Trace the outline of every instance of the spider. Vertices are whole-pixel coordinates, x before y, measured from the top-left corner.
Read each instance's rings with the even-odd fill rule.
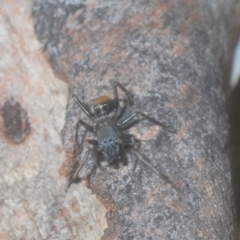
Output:
[[[88,159],[90,151],[95,151],[97,154],[96,165],[101,168],[101,161],[107,161],[108,165],[118,169],[119,164],[126,165],[127,163],[126,153],[131,152],[135,155],[135,162],[133,165],[133,172],[139,159],[142,162],[146,165],[163,180],[167,183],[169,183],[175,188],[176,188],[172,182],[166,175],[155,168],[144,155],[140,153],[136,145],[139,145],[140,141],[135,138],[134,135],[130,134],[125,131],[142,120],[145,119],[164,128],[167,128],[162,123],[142,112],[136,111],[129,116],[121,120],[125,112],[128,103],[132,105],[133,104],[132,97],[126,88],[118,82],[113,82],[113,92],[114,98],[112,99],[105,95],[96,98],[93,103],[93,112],[87,107],[73,94],[73,98],[85,114],[94,124],[93,126],[80,119],[76,125],[76,141],[79,146],[78,135],[79,125],[82,125],[86,130],[84,137],[85,138],[87,131],[88,131],[96,135],[96,139],[83,139],[82,143],[87,142],[93,146],[86,151],[83,161],[76,169],[69,180],[68,187],[75,181],[79,173]],[[118,95],[118,87],[124,92],[126,96],[123,100],[123,106],[120,107]],[[165,131],[174,132],[170,130]]]

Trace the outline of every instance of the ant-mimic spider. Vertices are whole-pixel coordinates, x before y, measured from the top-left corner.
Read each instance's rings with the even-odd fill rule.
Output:
[[[114,82],[113,87],[114,100],[105,95],[99,97],[94,100],[93,109],[92,113],[87,106],[86,108],[79,99],[73,94],[73,98],[85,114],[94,124],[93,127],[81,119],[76,123],[76,142],[79,146],[78,139],[78,135],[79,125],[81,125],[88,131],[96,135],[96,139],[86,139],[81,142],[87,142],[94,147],[93,148],[89,148],[85,154],[82,162],[73,173],[68,184],[68,188],[76,179],[78,174],[81,170],[88,159],[90,151],[95,151],[97,154],[97,158],[96,162],[97,166],[101,168],[101,161],[105,160],[111,167],[118,168],[120,164],[126,165],[127,163],[126,153],[131,152],[135,155],[135,162],[133,165],[133,172],[138,160],[139,160],[149,167],[152,171],[160,177],[166,182],[171,184],[176,190],[175,186],[165,174],[160,172],[150,164],[149,160],[139,152],[135,145],[140,143],[139,140],[135,139],[134,135],[126,133],[123,131],[130,128],[141,120],[145,119],[164,128],[167,128],[161,122],[139,111],[136,111],[129,116],[120,121],[125,112],[128,103],[132,105],[133,104],[132,97],[126,88],[118,82]],[[119,103],[118,91],[118,87],[125,93],[127,98],[123,98],[123,106],[121,107]],[[137,118],[139,115],[142,119]],[[172,132],[174,131],[166,130]]]

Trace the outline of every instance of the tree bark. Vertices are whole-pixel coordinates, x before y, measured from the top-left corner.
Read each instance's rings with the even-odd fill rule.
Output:
[[[73,186],[67,195],[65,191],[66,183],[65,178],[59,178],[58,172],[65,155],[61,141],[60,132],[63,127],[65,110],[67,102],[67,84],[57,79],[42,52],[42,47],[34,32],[33,25],[33,20],[31,16],[32,6],[32,0],[11,0],[1,1],[0,10],[0,140],[0,240],[20,240],[51,239],[66,240],[75,239],[94,240],[100,238],[106,225],[106,220],[104,216],[106,211],[102,205],[90,191],[83,185]]]
[[[234,239],[234,211],[232,205],[230,163],[225,150],[228,133],[228,123],[223,92],[224,80],[228,75],[233,45],[240,28],[240,2],[235,0],[222,1],[127,1],[123,3],[116,1],[77,1],[73,2],[69,1],[34,1],[33,14],[35,21],[35,29],[39,39],[43,43],[46,55],[56,75],[69,84],[69,96],[65,124],[62,134],[62,140],[67,154],[67,158],[61,169],[61,174],[68,176],[76,164],[76,158],[82,159],[82,155],[77,156],[75,137],[76,123],[79,118],[87,119],[73,101],[71,95],[75,94],[83,101],[90,104],[95,97],[112,94],[112,81],[119,81],[134,94],[134,106],[127,109],[125,117],[137,109],[158,119],[171,128],[177,128],[175,135],[144,121],[129,131],[142,142],[140,151],[146,155],[157,169],[161,169],[176,185],[181,190],[176,192],[172,186],[162,181],[143,164],[139,164],[135,173],[131,171],[131,154],[129,158],[129,165],[116,170],[109,168],[105,171],[94,171],[90,176],[88,185],[108,211],[107,216],[108,227],[101,239],[177,239],[181,240],[190,239]],[[87,167],[82,174],[86,176],[90,171]]]

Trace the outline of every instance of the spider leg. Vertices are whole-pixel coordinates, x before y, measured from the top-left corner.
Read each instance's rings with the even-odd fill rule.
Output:
[[[136,155],[134,153],[135,158],[133,162],[133,166],[132,170],[134,173],[138,162],[138,159]],[[138,150],[140,147],[140,141],[136,139],[135,140],[135,147],[137,142],[138,145],[137,148]]]
[[[123,106],[120,110],[119,113],[118,112],[115,116],[115,119],[120,119],[123,115],[124,114],[127,107],[127,100],[125,99],[123,99],[123,103],[124,101]]]
[[[88,131],[92,132],[93,134],[95,131],[95,129],[91,126],[82,120],[80,119],[77,124],[79,125],[80,124]]]
[[[167,183],[171,184],[176,191],[180,191],[179,190],[175,185],[164,173],[160,172],[151,164],[150,163],[145,156],[142,155],[138,150],[132,149],[132,150],[134,153],[137,159],[138,159],[146,165],[157,175],[164,181]]]
[[[96,164],[98,168],[102,171],[104,171],[104,170],[100,164],[100,152],[97,148],[98,145],[99,147],[98,141],[93,139],[89,139],[85,140],[85,141],[94,146],[92,150],[96,152],[97,152],[97,157]]]
[[[83,143],[87,134],[87,131],[86,128],[83,134],[82,141],[81,139],[81,144],[79,144],[78,137],[79,124],[79,120],[76,125],[75,138],[75,142],[76,142],[79,149],[80,149],[80,146],[84,144]]]
[[[140,143],[139,140],[135,139],[135,137],[133,135],[129,134],[123,134],[120,138],[122,142],[122,144],[124,148],[132,148],[134,147],[137,142],[138,144],[138,148]],[[133,162],[133,163],[132,171],[134,172],[135,171],[138,160],[138,159],[135,155],[134,153],[135,158]]]
[[[133,120],[135,117],[139,115],[143,117],[143,119],[146,119],[153,123],[158,125],[164,128],[166,131],[174,133],[175,132],[177,131],[173,130],[166,129],[168,128],[164,124],[153,118],[144,113],[137,111],[136,111],[127,118],[123,120],[119,123],[117,123],[117,126],[121,129],[125,129],[129,128],[134,124],[135,124],[142,120],[141,119]]]
[[[129,147],[132,148],[134,147],[135,143],[136,140],[134,136],[130,134],[122,134],[120,137],[121,143],[122,141],[122,146],[125,148]]]
[[[70,187],[72,183],[76,180],[78,174],[81,170],[85,164],[88,158],[89,154],[92,149],[88,149],[83,159],[83,161],[81,165],[80,163],[78,167],[74,172],[74,173],[70,179],[68,184],[67,187],[68,188]]]
[[[85,107],[84,106],[81,102],[76,96],[76,95],[73,94],[72,96],[75,101],[86,115],[91,119],[93,119],[96,117]]]
[[[87,142],[91,145],[96,146],[98,146],[98,141],[93,139],[88,139],[84,141]]]
[[[128,102],[132,105],[133,103],[132,97],[128,90],[121,84],[120,83],[116,81],[117,82],[114,82],[113,86],[114,100],[114,104],[115,104],[114,108],[116,112],[115,116],[114,117],[118,119],[122,116],[125,111],[127,105],[126,103],[126,99],[124,99],[124,105],[119,114],[117,114],[117,111],[119,107],[119,101],[118,92],[117,88],[119,88],[126,94]]]
[[[75,141],[77,144],[78,150],[80,149],[81,145],[83,145],[86,136],[88,131],[94,132],[93,128],[86,123],[80,119],[77,123],[76,126],[75,137]],[[84,126],[85,128],[85,132],[84,130],[83,136],[81,142],[82,143],[79,143],[78,138],[78,133],[80,124]],[[79,152],[78,153],[79,155]]]
[[[97,153],[96,165],[101,171],[105,171],[105,169],[101,166],[100,161],[101,160],[100,157],[100,153],[98,150]]]
[[[121,84],[119,82],[115,81],[113,85],[114,95],[114,99],[116,108],[117,108],[119,103],[118,94],[117,87],[119,87],[126,95],[129,103],[132,104],[133,104],[132,96],[131,95],[127,89]]]

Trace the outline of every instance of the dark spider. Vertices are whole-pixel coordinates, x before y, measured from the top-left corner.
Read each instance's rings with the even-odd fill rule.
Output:
[[[134,170],[138,159],[145,164],[156,174],[166,182],[172,184],[175,189],[176,188],[166,175],[160,172],[154,167],[149,162],[135,147],[136,143],[140,143],[133,135],[123,132],[130,128],[141,120],[136,116],[141,116],[142,118],[160,126],[166,128],[161,122],[150,117],[144,113],[136,111],[126,118],[120,121],[118,120],[123,116],[128,103],[133,104],[130,93],[119,82],[115,82],[113,85],[114,100],[104,95],[99,97],[94,100],[94,109],[93,113],[83,105],[81,101],[73,94],[73,98],[77,103],[85,114],[96,124],[92,126],[80,119],[76,125],[76,141],[79,146],[77,138],[78,134],[79,125],[82,125],[86,130],[84,137],[85,138],[87,131],[94,133],[98,139],[90,139],[81,141],[86,141],[94,147],[88,149],[83,159],[83,163],[77,167],[69,181],[68,188],[76,179],[78,174],[86,162],[88,158],[90,151],[96,151],[97,155],[97,166],[101,168],[100,161],[103,160],[107,161],[109,165],[115,168],[118,168],[120,164],[126,165],[127,161],[126,154],[129,150],[133,152],[136,158],[133,170]],[[127,98],[123,99],[124,103],[122,107],[119,107],[119,101],[117,87],[121,89],[126,94]],[[172,132],[174,131],[166,130]]]

